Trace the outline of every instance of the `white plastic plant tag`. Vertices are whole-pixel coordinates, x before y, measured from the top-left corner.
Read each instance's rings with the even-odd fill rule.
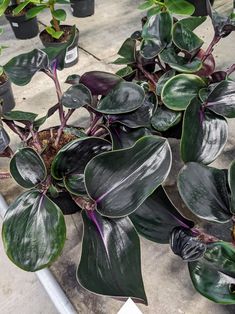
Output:
[[[19,27],[19,24],[15,22],[12,22],[12,26],[15,27]]]
[[[143,314],[139,309],[135,303],[133,302],[131,298],[128,298],[128,299],[122,307],[118,312],[117,314]]]
[[[77,57],[78,55],[78,51],[77,47],[76,47],[68,51],[67,52],[65,58],[65,63],[69,63],[74,61]]]

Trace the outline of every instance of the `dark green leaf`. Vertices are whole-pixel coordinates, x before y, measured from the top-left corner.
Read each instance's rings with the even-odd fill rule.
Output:
[[[20,149],[15,153],[10,162],[10,171],[12,176],[16,181],[20,185],[25,188],[30,188],[34,187],[40,183],[45,180],[46,174],[46,168],[44,163],[41,157],[31,148],[26,147]]]
[[[180,21],[176,23],[173,28],[173,41],[176,46],[180,49],[184,51],[186,51],[190,53],[193,53],[199,49],[203,44],[203,40],[202,40],[188,28],[182,24],[181,25]]]
[[[130,215],[130,219],[131,219],[138,233],[150,240],[159,243],[169,243],[169,239],[171,231],[174,227],[181,226],[191,228],[194,226],[194,223],[181,215],[171,202],[162,186],[159,186],[154,192],[154,193],[147,198],[143,204],[139,206],[135,212]]]
[[[64,107],[76,109],[82,107],[86,105],[90,105],[92,102],[92,96],[90,91],[87,87],[82,84],[77,84],[79,85],[74,85],[69,88],[63,95],[61,101],[61,102]]]
[[[202,103],[196,98],[191,101],[185,112],[183,125],[183,129],[181,141],[181,157],[184,162],[194,161],[199,162],[205,164],[209,164],[215,160],[219,155],[222,151],[227,141],[228,135],[228,125],[226,119],[220,116],[213,112],[202,107]]]
[[[85,170],[85,182],[88,193],[92,199],[96,201],[98,211],[103,215],[110,217],[119,217],[128,215],[136,210],[147,198],[166,178],[169,172],[171,165],[171,151],[167,140],[156,136],[146,136],[137,141],[131,148],[119,150],[98,155],[89,162]]]
[[[148,10],[147,13],[147,18],[149,18],[154,15],[158,14],[161,10],[161,6],[158,6],[154,7]]]
[[[104,95],[108,94],[110,90],[111,90],[118,84],[124,80],[119,76],[111,73],[99,71],[91,71],[83,74],[80,79],[80,83],[84,84],[91,91],[93,95]]]
[[[209,299],[215,302],[223,304],[235,304],[235,296],[234,292],[235,278],[235,251],[234,247],[230,244],[225,242],[218,242],[209,244],[206,252],[203,259],[193,262],[189,262],[189,270],[192,282],[197,291]]]
[[[209,95],[207,101],[207,107],[211,110],[219,114],[228,118],[235,118],[235,81],[225,80],[224,81],[220,82],[212,91]]]
[[[172,37],[172,29],[173,23],[171,15],[167,12],[161,12],[154,16],[152,16],[148,19],[143,28],[142,35],[143,40],[141,46],[141,50],[140,52],[145,59],[151,59],[158,55],[161,51],[171,43]]]
[[[143,3],[138,6],[138,9],[143,10],[145,10],[153,6],[154,5],[154,1],[147,1]]]
[[[137,71],[135,70],[134,70],[129,66],[126,67],[121,69],[116,72],[116,75],[121,76],[119,77],[125,78],[125,77],[135,73]]]
[[[34,7],[33,7],[28,10],[26,14],[26,18],[29,19],[33,18],[43,11],[43,10],[47,8],[47,6],[45,5],[38,5]]]
[[[173,252],[184,260],[190,262],[197,260],[203,257],[204,254],[206,250],[206,244],[202,243],[196,236],[193,236],[192,231],[187,228],[177,227],[176,226],[171,233],[170,241],[170,245]]]
[[[200,70],[202,66],[202,63],[200,59],[196,58],[195,57],[192,61],[188,61],[185,57],[179,56],[176,53],[174,48],[167,48],[162,51],[160,55],[162,61],[169,65],[172,68],[179,72],[190,73],[194,73]]]
[[[77,174],[71,174],[67,175],[64,179],[64,184],[66,188],[71,194],[78,195],[82,195],[87,193],[85,188],[84,179],[84,174],[79,173]]]
[[[130,82],[121,82],[108,93],[98,104],[96,110],[99,112],[109,114],[118,114],[130,112],[135,110],[141,106],[144,102],[145,94],[143,88],[134,83]]]
[[[231,192],[231,210],[234,215],[235,213],[235,161],[233,161],[230,166],[229,171],[229,184]]]
[[[131,129],[127,127],[120,125],[113,125],[109,126],[109,131],[110,131],[113,144],[113,149],[115,150],[124,148],[128,148],[134,145],[136,141],[142,137],[147,135],[151,135],[151,132],[146,128],[141,128]]]
[[[105,152],[111,149],[111,145],[108,141],[101,138],[90,137],[83,138],[77,139],[69,143],[62,148],[60,150],[55,157],[52,163],[51,170],[53,177],[57,179],[61,179],[65,176],[73,174],[83,174],[86,164],[95,156],[100,153]]]
[[[163,87],[168,80],[175,76],[175,70],[170,70],[168,71],[161,76],[156,85],[156,92],[158,96],[160,96],[162,91]]]
[[[52,14],[55,19],[59,21],[65,21],[66,17],[66,13],[65,10],[61,9],[57,9],[57,10],[52,11]]]
[[[191,74],[179,74],[167,81],[162,90],[161,98],[165,105],[169,108],[173,110],[185,110],[188,105],[193,98],[197,95],[200,89],[206,86],[205,82],[199,77],[195,75]]]
[[[194,5],[193,5],[187,1],[183,0],[165,0],[164,2],[168,10],[173,13],[181,15],[191,15],[194,13],[195,9]]]
[[[192,31],[202,24],[205,20],[206,22],[207,17],[205,16],[192,16],[182,19],[179,21],[181,25],[182,25],[188,29]]]
[[[14,16],[15,15],[16,15],[20,13],[31,1],[32,0],[27,0],[25,1],[20,3],[14,8],[12,12]]]
[[[152,117],[151,122],[152,126],[158,131],[162,132],[167,131],[167,130],[180,122],[182,115],[182,113],[178,111],[179,112],[175,111],[169,109],[163,105],[159,106]]]
[[[147,301],[144,289],[141,272],[140,247],[139,238],[133,226],[128,217],[119,219],[109,219],[101,216],[95,212],[88,213],[82,212],[84,226],[82,252],[80,263],[77,272],[77,277],[80,284],[87,289],[95,293],[120,298],[126,298],[130,297],[135,301],[147,304]]]
[[[29,112],[19,111],[13,110],[15,111],[11,111],[4,114],[3,118],[7,120],[21,121],[25,121],[32,122],[35,120],[38,115],[34,113]]]
[[[36,271],[50,265],[60,254],[64,245],[66,234],[66,228],[63,216],[60,209],[45,195],[36,190],[31,190],[22,194],[10,205],[4,218],[2,233],[5,250],[9,258],[19,267],[27,271]]]
[[[123,44],[120,49],[119,48],[118,54],[126,60],[127,60],[128,64],[130,63],[134,63],[136,58],[135,54],[136,52],[136,40],[132,39],[133,38],[128,38]]]
[[[0,124],[0,153],[3,153],[4,151],[8,146],[10,142],[10,140],[9,136],[3,127]]]
[[[49,62],[47,54],[43,51],[39,49],[35,49],[28,53],[21,54],[13,58],[4,66],[4,70],[6,74],[7,74],[11,81],[17,85],[25,85],[29,83],[36,72],[49,67]]]
[[[202,165],[194,162],[190,162],[179,172],[178,183],[179,193],[187,206],[194,214],[203,219],[214,222],[221,223],[227,222],[231,217],[229,196],[227,188],[227,179],[224,171],[214,168]]]
[[[81,82],[80,81],[81,76],[76,74],[71,74],[73,75],[69,75],[66,80],[65,83],[73,85],[77,85]]]

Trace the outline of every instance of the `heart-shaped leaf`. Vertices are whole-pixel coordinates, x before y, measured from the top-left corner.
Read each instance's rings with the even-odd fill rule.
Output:
[[[182,226],[186,228],[192,228],[195,224],[181,215],[171,202],[162,186],[159,186],[154,192],[154,193],[147,198],[143,204],[139,206],[135,212],[130,215],[130,219],[131,219],[138,233],[150,240],[159,243],[169,243],[170,234],[173,228],[178,226]]]
[[[108,141],[101,138],[91,137],[84,138],[80,138],[69,143],[62,148],[60,150],[55,157],[52,163],[51,170],[53,177],[57,179],[61,179],[68,175],[75,174],[83,174],[86,165],[92,158],[98,154],[111,150],[111,145]]]
[[[64,107],[76,109],[92,103],[92,96],[90,91],[87,87],[82,84],[77,84],[79,85],[74,85],[69,88],[63,95],[61,100],[62,104]]]
[[[194,5],[193,5],[187,1],[183,0],[165,0],[164,2],[168,10],[173,13],[181,15],[191,15],[194,13],[195,9]]]
[[[166,106],[170,109],[175,110],[185,110],[188,105],[193,98],[197,95],[200,89],[206,86],[205,82],[199,77],[195,75],[191,74],[179,74],[167,81],[163,88],[161,96],[162,100]]]
[[[219,155],[222,151],[227,141],[228,135],[228,127],[226,119],[219,115],[203,107],[201,102],[196,98],[194,98],[186,109],[184,117],[183,126],[183,130],[181,140],[181,157],[184,162],[188,162],[192,161],[199,162],[204,164],[208,164],[214,161]]]
[[[178,111],[174,111],[169,109],[163,105],[162,105],[160,106],[159,106],[152,117],[151,122],[152,126],[158,131],[162,132],[166,131],[177,124],[181,121],[182,113]]]
[[[235,304],[235,296],[234,292],[235,282],[235,251],[234,247],[230,244],[225,242],[217,242],[215,243],[208,244],[208,247],[203,259],[188,264],[190,273],[191,279],[196,290],[207,298],[215,302],[223,304]]]
[[[158,55],[161,51],[171,43],[172,39],[172,28],[173,24],[172,17],[168,12],[162,12],[150,17],[145,24],[143,28],[142,35],[143,40],[141,44],[141,48],[140,52],[143,57],[147,59],[151,59]]]
[[[192,54],[200,48],[203,44],[203,40],[202,40],[195,34],[191,31],[191,29],[186,26],[179,21],[180,22],[175,23],[174,27],[173,28],[173,41],[176,46],[180,49],[187,52]]]
[[[229,184],[231,192],[231,211],[234,215],[235,213],[235,161],[233,161],[230,166],[229,171]]]
[[[91,92],[94,95],[104,95],[108,94],[110,90],[111,90],[124,79],[119,76],[111,73],[99,71],[91,71],[83,74],[80,79],[80,83],[85,85]]]
[[[62,213],[58,206],[53,203],[45,194],[40,192],[37,190],[31,190],[22,194],[10,205],[4,218],[2,233],[5,250],[9,258],[19,267],[27,271],[36,271],[50,265],[60,254],[64,245],[66,234],[66,227]]]
[[[178,179],[178,183],[179,193],[187,206],[194,214],[203,219],[214,222],[220,223],[224,223],[230,220],[231,217],[229,196],[227,188],[227,179],[223,170],[221,170],[203,165],[191,161],[190,163],[186,164],[179,174]]]
[[[207,107],[211,110],[219,114],[228,118],[235,118],[235,81],[225,80],[221,82],[212,90],[212,91],[209,95],[207,101]]]
[[[8,63],[4,65],[4,70],[5,72],[13,83],[17,85],[25,85],[29,83],[36,72],[49,67],[49,62],[47,54],[43,51],[39,49],[35,49],[28,53],[21,54],[11,59]]]
[[[131,128],[146,127],[150,127],[150,122],[155,106],[155,104],[150,101],[146,99],[145,100],[141,106],[136,110],[132,112],[127,114],[117,115],[112,115],[109,117],[109,121],[115,122],[119,122],[119,123]]]
[[[140,107],[143,103],[145,98],[145,94],[143,88],[136,84],[131,82],[121,82],[108,93],[98,104],[96,110],[99,112],[109,114],[118,114],[130,112],[135,110]]]
[[[141,272],[140,245],[138,236],[129,218],[127,217],[119,219],[110,219],[100,216],[97,212],[84,213],[83,211],[82,215],[84,226],[82,250],[81,258],[77,272],[77,278],[80,284],[87,289],[95,293],[120,298],[126,298],[130,297],[137,302],[147,304],[147,299],[145,294]]]
[[[180,227],[175,227],[171,233],[170,241],[170,245],[173,252],[184,260],[189,262],[197,260],[203,257],[204,254],[206,250],[206,244],[203,243],[194,236],[193,236],[191,230]]]
[[[0,153],[3,153],[4,151],[8,146],[10,142],[10,138],[9,136],[3,127],[0,124]]]
[[[88,164],[85,170],[85,182],[88,193],[92,199],[96,201],[98,211],[104,216],[113,217],[120,217],[128,215],[136,210],[147,198],[166,178],[169,172],[171,165],[171,151],[167,140],[156,136],[146,136],[137,141],[131,148],[119,150],[102,154],[92,159]]]
[[[128,148],[134,145],[136,141],[142,137],[147,135],[151,135],[151,131],[149,129],[145,128],[139,128],[131,129],[125,126],[117,124],[113,124],[109,126],[109,131],[112,139],[113,147],[114,150],[125,148]]]
[[[44,162],[40,156],[31,148],[27,147],[20,149],[15,153],[10,162],[10,171],[12,176],[16,181],[20,185],[25,188],[32,188],[40,183],[45,180],[46,176],[46,168]]]
[[[170,48],[165,49],[161,52],[160,56],[162,61],[166,63],[172,68],[179,72],[189,73],[193,73],[198,71],[201,69],[202,65],[201,59],[195,58],[191,61],[189,61],[185,58],[181,56],[178,56],[175,50],[175,49],[170,47]]]

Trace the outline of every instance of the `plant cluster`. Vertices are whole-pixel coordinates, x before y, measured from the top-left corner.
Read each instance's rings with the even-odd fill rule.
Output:
[[[178,19],[173,14],[193,14],[192,6],[185,1],[147,1],[144,6],[150,6],[142,31],[137,31],[123,43],[118,53],[120,57],[114,62],[125,66],[115,74],[97,71],[87,72],[81,76],[75,74],[68,77],[66,82],[72,85],[63,93],[57,77],[57,69],[63,69],[63,57],[68,45],[62,51],[34,49],[30,52],[14,57],[3,68],[13,83],[25,86],[39,70],[53,80],[59,101],[42,118],[31,112],[12,111],[2,115],[0,156],[10,157],[10,175],[26,190],[9,207],[4,220],[2,233],[5,250],[10,259],[19,267],[28,271],[35,271],[48,266],[61,254],[66,236],[66,229],[62,211],[72,203],[61,206],[57,200],[60,193],[67,192],[83,219],[83,240],[81,257],[77,271],[77,277],[80,284],[94,293],[117,297],[131,297],[135,300],[147,304],[141,270],[139,234],[154,242],[165,244],[170,242],[173,252],[188,262],[190,276],[195,287],[201,294],[218,303],[235,304],[235,249],[233,244],[235,236],[235,161],[227,171],[207,166],[220,155],[228,139],[228,129],[227,118],[235,118],[235,82],[229,77],[235,69],[234,64],[226,70],[215,71],[214,46],[235,29],[235,22],[229,17],[224,17],[215,12],[210,15],[214,28],[214,36],[206,51],[202,50],[203,41],[193,31],[206,20],[202,17],[190,17]],[[180,137],[181,158],[185,164],[178,177],[178,186],[181,197],[191,212],[202,220],[222,225],[230,220],[232,227],[231,242],[225,242],[205,232],[201,227],[182,215],[172,203],[163,186],[172,166],[171,150],[167,137]],[[90,124],[85,130],[68,122],[71,115],[76,115],[82,106],[90,113]],[[21,146],[16,152],[12,152],[5,125],[13,130],[21,139]],[[60,125],[43,130],[43,123],[55,112],[59,113]]]

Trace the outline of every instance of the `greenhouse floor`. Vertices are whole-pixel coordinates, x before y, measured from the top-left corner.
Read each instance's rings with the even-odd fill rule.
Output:
[[[200,295],[194,290],[189,277],[186,263],[184,263],[170,251],[169,246],[156,244],[141,238],[143,277],[148,298],[149,306],[137,305],[143,314],[211,314],[229,314],[235,313],[235,306],[222,306],[211,302]],[[122,0],[116,1],[96,0],[96,15],[83,19],[73,18],[68,6],[67,10],[68,14],[67,23],[76,24],[80,31],[79,48],[79,63],[71,68],[59,72],[59,77],[64,91],[68,87],[64,82],[69,74],[80,74],[92,70],[101,70],[114,72],[119,68],[109,63],[116,58],[116,53],[123,42],[133,31],[141,29],[140,19],[142,14],[137,7],[141,0]],[[116,314],[122,306],[124,302],[91,294],[78,285],[75,278],[76,265],[78,264],[81,248],[82,225],[79,215],[76,214],[66,218],[68,232],[66,244],[62,255],[51,269],[79,314]],[[53,314],[57,312],[53,305],[34,274],[24,272],[14,266],[6,257],[1,244],[0,249],[0,314]],[[34,111],[42,116],[50,106],[56,103],[56,96],[52,82],[41,73],[37,73],[27,86],[21,87],[13,85],[13,89],[18,110]],[[5,64],[13,56],[42,46],[38,37],[30,40],[16,40],[7,21],[2,17],[0,21],[0,26],[5,30],[1,38],[1,43],[8,46],[1,56],[1,64]],[[219,44],[214,53],[218,68],[225,69],[234,62],[235,42],[235,32]],[[226,168],[235,156],[235,121],[229,121],[230,135],[224,153],[216,163],[219,168]],[[12,202],[21,189],[9,178],[0,183],[0,191],[8,203]],[[209,19],[197,31],[207,44],[213,34]],[[233,0],[215,0],[215,5],[220,12],[230,12]],[[85,124],[87,117],[85,111],[80,110],[80,114],[74,121],[81,126]],[[43,14],[39,16],[40,28],[43,29],[43,25],[50,20],[49,15]],[[167,183],[170,188],[174,189],[175,183],[175,168]],[[2,171],[8,167],[6,160],[0,160],[0,167]],[[13,136],[12,146],[17,147],[17,139]],[[56,118],[52,117],[49,122],[57,123]],[[179,161],[177,168],[183,166]],[[174,158],[178,158],[176,149]]]

